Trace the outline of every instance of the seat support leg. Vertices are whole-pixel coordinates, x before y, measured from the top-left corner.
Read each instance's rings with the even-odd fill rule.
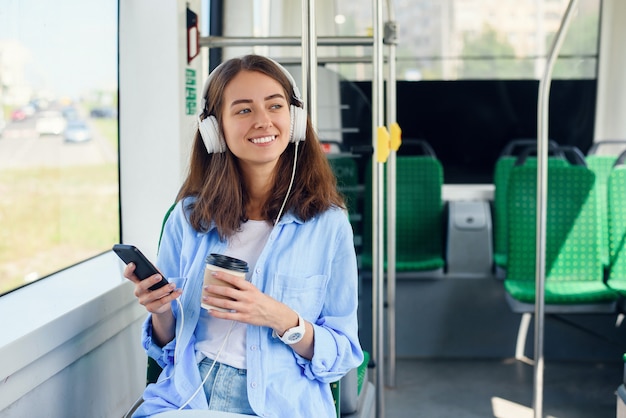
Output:
[[[519,326],[515,352],[515,359],[532,365],[535,361],[524,354],[528,331],[532,317],[532,314],[527,312],[522,314],[520,321],[520,326]]]

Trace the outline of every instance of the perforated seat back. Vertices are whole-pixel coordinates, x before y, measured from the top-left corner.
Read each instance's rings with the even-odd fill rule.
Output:
[[[502,267],[506,266],[507,250],[507,212],[506,205],[509,177],[516,160],[516,156],[504,156],[499,158],[495,165],[494,174],[494,251],[493,255],[495,264]]]
[[[518,156],[506,155],[500,157],[496,163],[494,171],[494,251],[493,255],[495,265],[506,268],[507,260],[508,227],[507,204],[508,187],[511,171],[515,165]],[[548,160],[549,165],[559,165],[563,166],[568,165],[567,161],[560,157],[549,157]],[[531,157],[526,159],[525,165],[536,167],[537,161],[537,157]]]
[[[529,138],[527,139],[516,139],[509,142],[503,149],[494,167],[494,208],[493,212],[494,224],[493,259],[495,265],[503,268],[506,266],[507,250],[507,217],[506,204],[508,184],[511,170],[515,164],[517,158],[515,150],[519,150],[523,147],[536,147],[537,141]]]
[[[590,155],[586,157],[587,167],[594,172],[595,176],[594,194],[597,201],[597,213],[596,218],[599,224],[601,258],[604,266],[609,266],[609,243],[608,220],[608,192],[607,187],[609,175],[618,156],[612,155]]]
[[[607,283],[610,287],[626,296],[626,166],[619,165],[612,169],[607,184],[608,193],[607,204],[608,214],[609,254],[610,265],[609,266],[609,275]]]
[[[594,172],[583,166],[553,166],[548,168],[548,184],[547,191],[545,304],[568,304],[597,302],[615,300],[615,294],[603,282],[603,268],[600,257],[596,202],[592,195],[595,179]],[[509,253],[505,289],[517,300],[530,303],[534,302],[535,296],[536,202],[536,167],[518,166],[512,170],[507,203],[509,217]]]
[[[431,156],[397,156],[397,167],[396,238],[396,271],[418,271],[435,270],[444,267],[444,241],[442,188],[443,180],[443,168],[438,160]],[[372,227],[371,222],[371,164],[368,168],[367,178],[364,229],[364,248],[362,260],[364,267],[371,268],[372,263],[371,254]],[[384,238],[386,244],[386,233]]]
[[[443,169],[438,160],[425,156],[415,156],[413,157],[398,157],[397,164],[397,204],[396,253],[397,270],[401,271],[414,270],[427,270],[443,267],[443,206],[442,195]]]
[[[355,160],[351,157],[339,157],[329,156],[328,160],[337,179],[337,185],[340,192],[344,195],[349,213],[355,213],[356,211],[358,176],[358,168]]]
[[[363,222],[362,209],[359,205],[362,201],[363,189],[363,185],[359,184],[358,167],[356,160],[353,156],[340,156],[331,154],[327,156],[329,162],[337,180],[337,188],[344,197],[349,219],[353,230],[355,247],[359,253],[363,240]]]

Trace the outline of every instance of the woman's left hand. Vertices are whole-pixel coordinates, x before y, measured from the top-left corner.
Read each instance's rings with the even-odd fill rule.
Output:
[[[209,310],[209,314],[217,318],[237,321],[258,326],[263,326],[273,329],[277,334],[282,336],[286,330],[298,325],[299,317],[297,313],[288,306],[263,293],[251,283],[242,278],[222,272],[216,272],[214,277],[231,284],[234,288],[216,285],[210,285],[203,289],[203,301],[210,305],[228,310],[224,312],[215,309]],[[304,320],[305,326],[304,338],[291,346],[299,355],[310,360],[314,353],[314,327],[308,322]],[[214,298],[205,293],[209,292],[226,297],[231,299]]]
[[[215,318],[230,319],[253,325],[271,327],[280,326],[280,319],[289,312],[293,312],[290,308],[263,293],[251,283],[240,277],[222,272],[214,272],[215,278],[231,284],[233,288],[225,286],[213,285],[206,286],[203,290],[203,301],[207,304],[228,310],[228,313],[213,309],[209,311]],[[223,299],[209,296],[207,292],[226,297],[230,299]]]

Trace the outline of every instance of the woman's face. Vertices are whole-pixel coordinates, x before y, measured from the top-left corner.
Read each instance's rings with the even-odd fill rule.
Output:
[[[290,108],[288,99],[282,86],[278,81],[260,72],[244,70],[238,73],[229,83],[224,90],[222,120],[223,133],[228,147],[234,155],[238,157],[243,166],[263,166],[272,170],[289,143],[290,131]]]

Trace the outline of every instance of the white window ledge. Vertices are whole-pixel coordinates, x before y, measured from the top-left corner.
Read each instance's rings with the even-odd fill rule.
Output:
[[[142,319],[146,314],[134,297],[132,284],[122,277],[123,265],[114,253],[107,252],[20,289],[0,297],[0,317],[2,321],[0,340],[0,411],[48,379],[132,324]],[[133,344],[139,346],[139,338]]]

